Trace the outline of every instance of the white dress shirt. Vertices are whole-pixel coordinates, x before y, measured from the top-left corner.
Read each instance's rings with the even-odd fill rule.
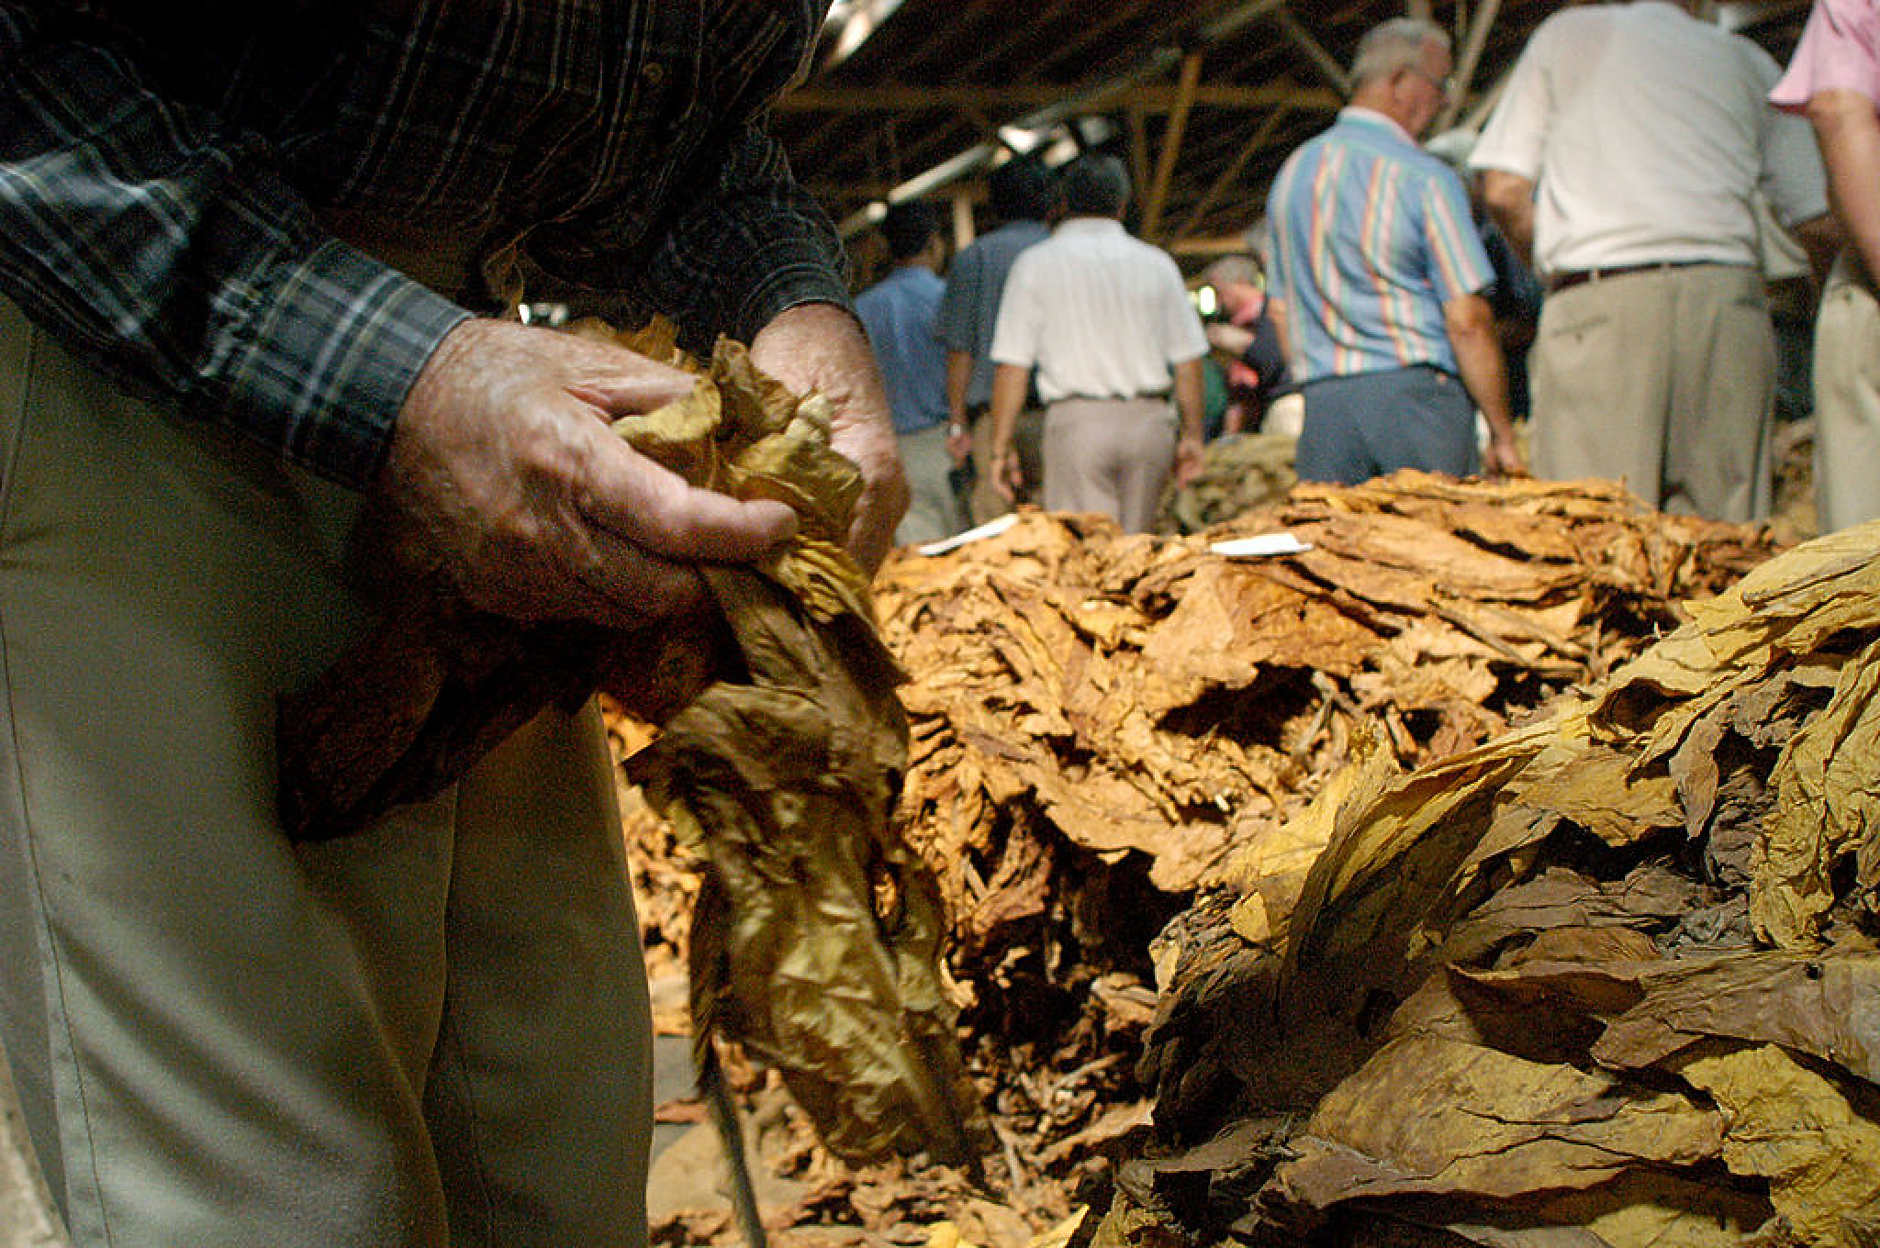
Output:
[[[1075,216],[1059,224],[1049,238],[1023,251],[1014,262],[1001,299],[991,354],[996,363],[1035,367],[1039,397],[1047,403],[1068,397],[1125,398],[1168,392],[1172,365],[1201,357],[1209,349],[1199,317],[1188,298],[1178,266],[1164,251],[1130,236],[1118,220]]]
[[[1535,258],[1543,273],[1665,262],[1709,261],[1754,265],[1761,253],[1752,193],[1760,189],[1780,223],[1791,226],[1827,211],[1825,178],[1808,123],[1777,112],[1764,101],[1781,74],[1775,62],[1756,45],[1658,0],[1564,10],[1547,19],[1532,36],[1470,158],[1473,168],[1508,171],[1536,183]]]

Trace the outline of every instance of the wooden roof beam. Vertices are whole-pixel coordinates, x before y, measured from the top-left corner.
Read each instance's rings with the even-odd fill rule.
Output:
[[[1163,72],[1179,58],[1175,49],[1158,48],[1151,51],[1139,64],[1088,95],[1074,93],[1021,118],[1015,123],[1032,129],[1098,110],[1089,103],[1092,97],[1108,98]],[[934,192],[983,167],[991,158],[995,149],[986,144],[974,145],[896,187],[896,198],[915,198]],[[1202,27],[1195,46],[1205,47],[1232,34],[1276,8],[1281,0],[1247,0]],[[868,210],[849,215],[838,227],[843,237],[848,238],[872,222],[876,213]]]
[[[1227,166],[1197,201],[1184,221],[1170,236],[1171,242],[1180,240],[1189,234],[1213,204],[1242,173],[1252,157],[1267,146],[1278,127],[1291,110],[1287,105],[1282,104],[1271,111],[1242,145]]]
[[[967,85],[896,85],[840,88],[806,87],[787,93],[778,100],[775,111],[786,113],[858,113],[896,111],[1007,111],[1061,104],[1087,89],[1030,84],[1007,86]],[[1307,110],[1334,111],[1343,105],[1342,96],[1331,90],[1281,82],[1250,86],[1196,83],[1185,102],[1180,85],[1107,85],[1088,90],[1073,109],[1057,110],[1056,120],[1118,108],[1153,113],[1173,113],[1177,108],[1197,105],[1233,109],[1266,109],[1284,104]]]
[[[1303,52],[1307,58],[1342,97],[1350,95],[1350,80],[1345,69],[1294,15],[1288,5],[1282,4],[1274,11],[1273,16],[1291,42]]]
[[[1439,132],[1453,127],[1472,86],[1489,33],[1499,14],[1501,0],[1483,0],[1473,17],[1458,57],[1450,95],[1434,126]]]
[[[1188,116],[1199,82],[1202,65],[1202,52],[1192,50],[1183,58],[1177,89],[1177,102],[1169,117],[1162,140],[1153,184],[1144,205],[1142,232],[1145,237],[1153,238],[1158,235],[1161,217],[1179,154]]]

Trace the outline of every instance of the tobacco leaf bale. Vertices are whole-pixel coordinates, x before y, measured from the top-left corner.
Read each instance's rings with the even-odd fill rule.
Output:
[[[1236,1230],[1252,1243],[1309,1225],[1342,1242],[1385,1242],[1412,1223],[1481,1243],[1552,1244],[1574,1229],[1611,1243],[1862,1243],[1875,1218],[1870,1135],[1880,1118],[1870,869],[1880,817],[1871,803],[1872,691],[1880,662],[1880,524],[1829,537],[1767,561],[1722,595],[1683,607],[1689,622],[1548,715],[1486,743],[1399,774],[1389,757],[1353,764],[1305,822],[1332,828],[1290,910],[1258,879],[1170,928],[1195,955],[1171,959],[1142,1071],[1158,1082],[1157,1122],[1178,1146],[1203,1118],[1188,1087],[1201,1080],[1259,1121],[1263,1075],[1223,1052],[1246,1040],[1245,1018],[1271,1020],[1262,1059],[1283,1070],[1296,1049],[1340,1042],[1327,1014],[1343,1019],[1350,1072],[1314,1097],[1309,1125],[1283,1140],[1291,1156],[1244,1205]],[[1596,1138],[1641,1106],[1678,1106],[1668,1122],[1709,1115],[1717,1131],[1629,1132]],[[1549,1114],[1522,1098],[1561,1084],[1597,1088],[1590,1111]],[[1536,1144],[1507,1137],[1539,1122],[1549,1128]],[[1490,1167],[1483,1151],[1506,1147],[1512,1162]],[[1504,1087],[1481,1070],[1522,1071]],[[1749,926],[1758,898],[1781,901]]]
[[[1280,975],[1296,929],[1341,896],[1300,899],[1342,810],[1367,808],[1432,760],[1466,760],[1429,787],[1462,787],[1465,775],[1518,773],[1527,754],[1487,748],[1564,693],[1596,683],[1688,618],[1688,602],[1722,590],[1775,548],[1758,530],[1652,513],[1610,483],[1458,482],[1408,473],[1362,487],[1311,486],[1192,538],[1122,534],[1104,518],[1022,510],[1007,532],[937,558],[897,552],[876,581],[880,633],[907,674],[908,766],[898,817],[938,882],[947,923],[947,963],[973,1069],[1016,1174],[1041,1198],[1099,1162],[1059,1146],[1100,1128],[1105,1110],[1155,1090],[1157,1133],[1189,1144],[1240,1115],[1268,1114],[1277,1158],[1287,1135],[1410,1014],[1403,1000],[1431,982],[1417,977],[1463,919],[1480,957],[1504,963],[1532,940],[1515,906],[1495,916],[1477,906],[1553,865],[1585,882],[1526,910],[1665,944],[1693,941],[1699,919],[1666,911],[1724,896],[1707,880],[1678,889],[1644,871],[1686,833],[1684,811],[1662,828],[1663,800],[1610,848],[1555,811],[1471,798],[1432,821],[1497,830],[1403,868],[1388,852],[1346,860],[1371,897],[1366,922],[1403,975],[1385,991],[1301,974],[1290,1014],[1278,1010]],[[1323,560],[1230,561],[1207,549],[1212,540],[1282,529],[1318,546]],[[1146,1044],[1140,1024],[1114,1008],[1113,984],[1164,984]],[[1721,813],[1751,799],[1727,733],[1711,807]],[[1435,909],[1406,938],[1383,891],[1426,886]],[[1267,1173],[1242,1168],[1230,1183],[1209,1185],[1233,1223]],[[1607,934],[1546,956],[1617,956]],[[1582,1058],[1601,1023],[1585,1015],[1567,1056]],[[1156,931],[1175,931],[1191,905],[1208,920],[1151,948]],[[1667,789],[1705,782],[1657,759]],[[1800,684],[1779,713],[1803,718],[1809,694]],[[1437,1222],[1431,1242],[1471,1242]],[[1599,854],[1632,857],[1616,879]],[[1339,946],[1336,962],[1373,956]]]

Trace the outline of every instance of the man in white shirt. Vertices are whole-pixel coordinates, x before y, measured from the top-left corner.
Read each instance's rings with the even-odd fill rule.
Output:
[[[1202,361],[1209,347],[1197,312],[1189,301],[1179,269],[1166,253],[1129,235],[1120,221],[1131,188],[1121,161],[1108,155],[1086,154],[1066,166],[1060,187],[1067,216],[1048,239],[1025,250],[1012,265],[1001,301],[991,353],[996,364],[991,401],[994,479],[1008,493],[1023,483],[1012,439],[1031,369],[1044,404],[1042,505],[1050,511],[1102,511],[1133,533],[1148,530],[1171,472],[1184,483],[1200,471],[1204,406]]]
[[[1491,212],[1512,243],[1529,256],[1549,289],[1531,357],[1533,467],[1540,476],[1620,478],[1649,505],[1741,522],[1766,515],[1771,491],[1769,451],[1776,348],[1760,265],[1753,194],[1760,190],[1778,218],[1823,265],[1833,244],[1823,174],[1806,125],[1772,110],[1763,102],[1780,74],[1774,60],[1750,42],[1695,18],[1696,2],[1644,2],[1572,8],[1551,16],[1533,34],[1471,156]]]

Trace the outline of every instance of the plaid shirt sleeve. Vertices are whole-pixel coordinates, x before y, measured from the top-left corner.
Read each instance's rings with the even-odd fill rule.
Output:
[[[694,163],[696,188],[672,214],[646,279],[656,305],[683,325],[714,325],[746,342],[771,319],[791,306],[811,302],[832,303],[852,311],[845,251],[825,211],[797,183],[780,146],[766,131],[768,106],[801,71],[827,8],[826,0],[795,0],[773,5],[725,4],[708,19],[706,39],[714,64],[736,68],[732,90],[721,99],[723,142],[705,144]]]
[[[226,132],[216,117],[165,100],[143,82],[134,55],[74,23],[47,19],[45,6],[0,0],[0,288],[69,348],[129,390],[170,398],[185,411],[217,420],[322,475],[357,487],[377,474],[404,394],[440,339],[468,313],[384,265],[324,235],[303,200],[278,176],[272,154],[251,135]]]
[[[755,123],[734,133],[712,178],[673,221],[656,253],[647,279],[656,303],[679,323],[717,325],[746,342],[778,313],[801,303],[823,302],[854,309],[846,286],[846,256],[827,213],[794,181],[781,148]]]

